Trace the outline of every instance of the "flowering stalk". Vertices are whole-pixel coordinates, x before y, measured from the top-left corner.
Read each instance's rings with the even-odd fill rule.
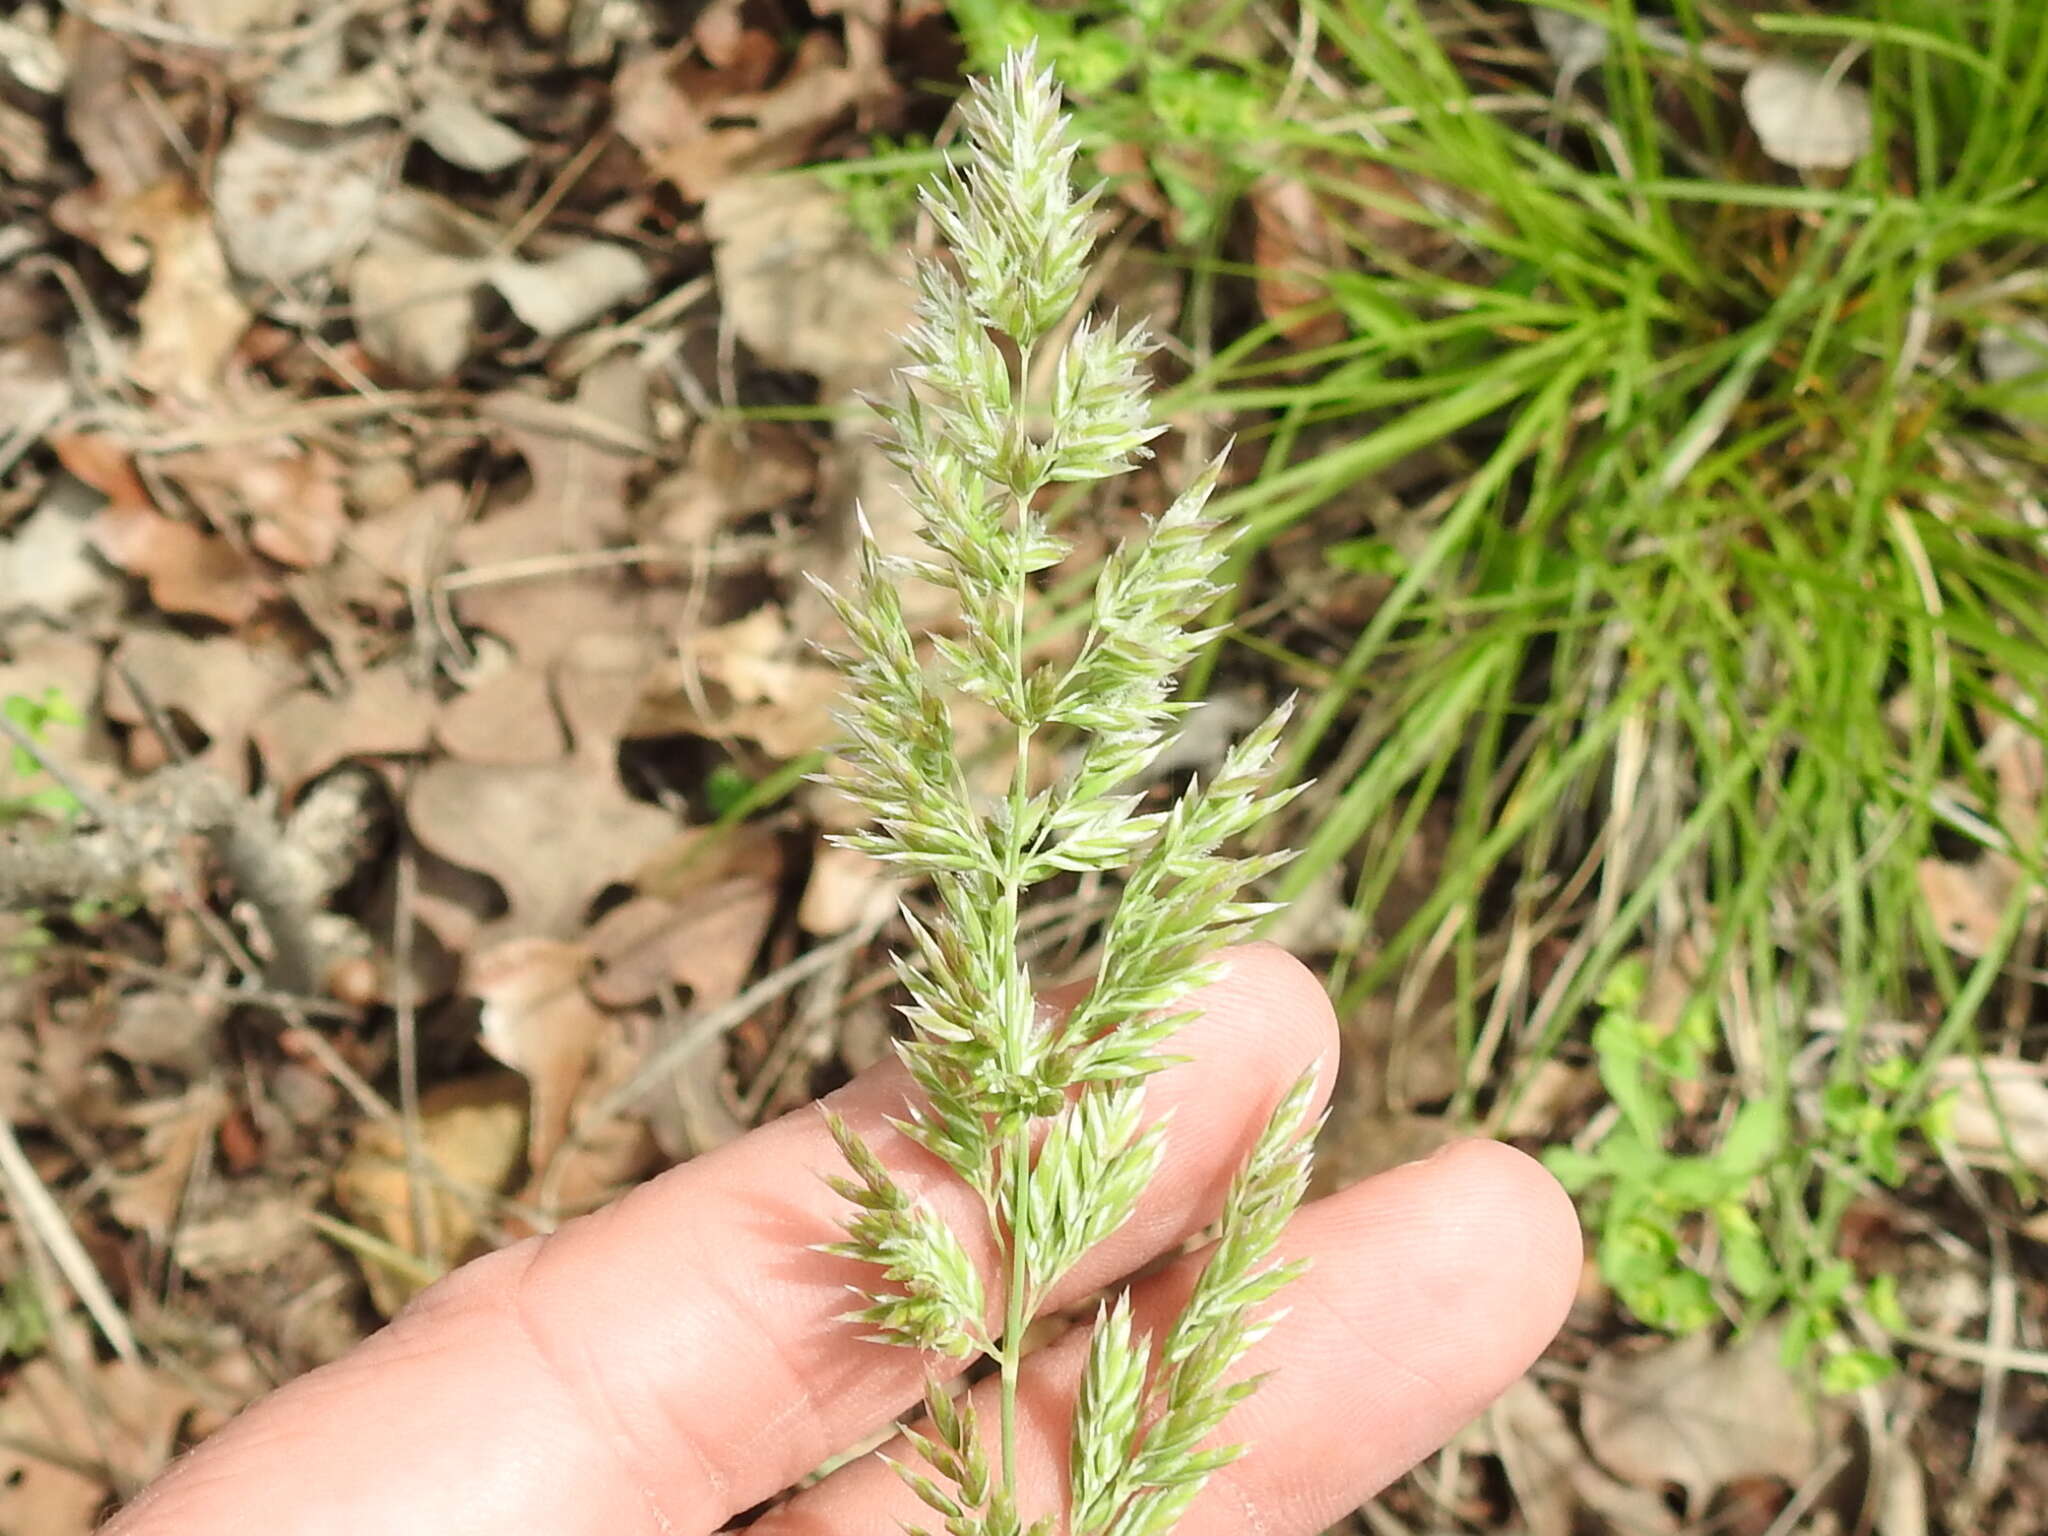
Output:
[[[856,591],[829,595],[850,639],[844,787],[871,811],[874,829],[840,841],[931,879],[937,911],[924,922],[906,912],[914,953],[897,959],[912,1037],[898,1048],[924,1098],[898,1125],[980,1194],[1005,1263],[998,1323],[966,1247],[836,1118],[831,1127],[853,1175],[832,1182],[857,1208],[834,1251],[881,1267],[854,1316],[880,1340],[959,1359],[985,1353],[1000,1365],[999,1464],[992,1468],[969,1402],[930,1388],[926,1432],[909,1437],[931,1470],[903,1474],[952,1536],[1051,1532],[1061,1520],[1017,1508],[1016,1392],[1026,1327],[1059,1280],[1130,1217],[1165,1153],[1164,1125],[1143,1123],[1144,1078],[1170,1062],[1163,1048],[1188,1017],[1179,1000],[1215,975],[1213,954],[1269,909],[1239,895],[1287,856],[1236,857],[1219,850],[1293,797],[1264,784],[1287,713],[1284,705],[1227,754],[1212,780],[1153,813],[1128,788],[1167,744],[1187,706],[1170,698],[1178,673],[1214,632],[1191,627],[1219,593],[1211,582],[1230,535],[1203,516],[1220,457],[1153,522],[1148,539],[1111,554],[1097,583],[1087,635],[1070,661],[1033,663],[1024,640],[1031,579],[1068,553],[1035,504],[1048,485],[1104,480],[1134,468],[1162,429],[1149,418],[1143,365],[1153,345],[1143,329],[1078,319],[1051,363],[1051,402],[1034,426],[1023,391],[1082,290],[1096,190],[1077,197],[1070,182],[1074,150],[1054,86],[1025,53],[973,89],[963,112],[966,148],[924,199],[958,266],[925,265],[902,394],[882,414],[931,558],[885,558],[864,538]],[[1074,1536],[1152,1536],[1170,1529],[1209,1475],[1241,1451],[1206,1444],[1230,1407],[1254,1386],[1229,1374],[1271,1322],[1253,1311],[1298,1272],[1272,1255],[1307,1178],[1311,1085],[1305,1077],[1285,1096],[1229,1194],[1214,1250],[1186,1309],[1158,1341],[1141,1335],[1123,1299],[1099,1318],[1074,1418],[1066,1527]],[[1126,873],[1092,992],[1061,1020],[1041,1012],[1017,941],[1019,910],[1032,887],[1072,872]],[[1015,759],[1006,794],[985,805],[964,776],[949,698],[990,705],[1014,731]],[[962,622],[921,660],[895,586],[912,576],[951,590]],[[1073,769],[1034,791],[1033,746],[1051,732],[1080,741]]]

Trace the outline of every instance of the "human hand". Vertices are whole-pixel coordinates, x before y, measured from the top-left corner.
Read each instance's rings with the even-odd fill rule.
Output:
[[[908,1352],[863,1342],[838,1317],[861,1267],[811,1248],[836,1237],[844,1203],[817,1176],[838,1166],[822,1115],[805,1109],[663,1175],[601,1211],[459,1269],[348,1356],[289,1384],[229,1424],[142,1493],[102,1535],[481,1536],[712,1532],[884,1426],[920,1398],[923,1364]],[[1496,1143],[1466,1143],[1303,1208],[1281,1255],[1314,1260],[1282,1300],[1291,1313],[1253,1353],[1250,1368],[1274,1373],[1224,1426],[1251,1453],[1216,1476],[1181,1524],[1186,1536],[1245,1531],[1312,1536],[1440,1445],[1528,1366],[1559,1326],[1579,1273],[1579,1238],[1569,1200],[1536,1163]],[[1084,1261],[1056,1301],[1068,1303],[1174,1249],[1215,1215],[1231,1175],[1287,1084],[1319,1060],[1327,1090],[1337,1042],[1329,1005],[1308,972],[1279,950],[1259,945],[1230,952],[1228,974],[1191,1001],[1203,1012],[1174,1042],[1189,1060],[1151,1080],[1150,1113],[1173,1112],[1166,1164],[1132,1220]],[[789,1500],[753,1528],[767,1536],[892,1531],[922,1508],[876,1456],[864,1456]],[[981,1221],[977,1197],[885,1123],[903,1106],[907,1076],[892,1062],[862,1075],[830,1103],[967,1237]],[[1041,1509],[1062,1489],[1067,1420],[1086,1345],[1079,1329],[1030,1358],[1019,1448]],[[1185,1258],[1138,1283],[1139,1317],[1168,1315],[1193,1276]]]

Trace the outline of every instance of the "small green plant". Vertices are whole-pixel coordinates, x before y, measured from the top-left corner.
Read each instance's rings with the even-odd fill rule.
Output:
[[[1852,1267],[1842,1259],[1803,1250],[1779,1252],[1757,1214],[1768,1206],[1772,1176],[1795,1163],[1794,1132],[1779,1097],[1754,1097],[1740,1104],[1711,1148],[1690,1154],[1672,1149],[1684,1116],[1681,1100],[1704,1089],[1721,1035],[1708,1007],[1696,999],[1667,1030],[1641,1016],[1645,972],[1632,960],[1609,975],[1590,1040],[1614,1120],[1589,1147],[1556,1146],[1545,1151],[1544,1162],[1577,1198],[1591,1230],[1600,1273],[1629,1311],[1648,1325],[1676,1334],[1691,1333],[1730,1316],[1747,1324],[1782,1307],[1787,1368],[1816,1366],[1825,1391],[1849,1391],[1881,1378],[1895,1367],[1889,1357],[1847,1344],[1839,1310],[1856,1285]],[[1899,1097],[1911,1091],[1914,1067],[1903,1057],[1887,1057],[1822,1089],[1812,1141],[1843,1187],[1870,1178],[1895,1187],[1903,1177],[1898,1138],[1909,1125],[1931,1141],[1939,1139],[1949,1106],[1941,1099],[1909,1120],[1896,1113]],[[1894,1328],[1888,1283],[1864,1287],[1863,1304],[1883,1326]]]
[[[82,808],[76,796],[61,784],[36,782],[46,776],[34,752],[17,742],[8,747],[7,782],[0,785],[0,826],[34,817],[69,823]],[[10,693],[0,700],[0,713],[34,742],[42,742],[51,726],[80,726],[80,715],[58,687],[49,687],[37,696]],[[0,935],[0,971],[17,976],[30,974],[54,940],[44,911],[32,908],[17,912],[21,921]],[[34,786],[16,791],[16,782]]]
[[[27,1268],[16,1268],[0,1280],[0,1356],[26,1360],[42,1349],[48,1337],[48,1321],[39,1292]]]
[[[1786,1146],[1784,1110],[1775,1099],[1755,1099],[1741,1105],[1717,1145],[1703,1154],[1679,1154],[1670,1145],[1681,1114],[1674,1087],[1701,1083],[1718,1035],[1710,1011],[1696,1003],[1666,1032],[1639,1016],[1644,976],[1639,964],[1616,969],[1602,991],[1603,1012],[1591,1035],[1599,1073],[1616,1115],[1612,1125],[1589,1150],[1553,1146],[1543,1161],[1579,1199],[1597,1235],[1596,1255],[1602,1275],[1631,1312],[1652,1326],[1676,1333],[1693,1332],[1723,1316],[1709,1275],[1685,1250],[1679,1234],[1694,1224],[1717,1239],[1723,1275],[1745,1302],[1763,1302],[1782,1292],[1782,1278],[1752,1211],[1753,1191]]]
[[[995,83],[976,83],[963,112],[967,146],[924,200],[958,267],[925,266],[904,392],[882,412],[932,559],[886,558],[865,543],[857,591],[831,599],[850,639],[845,788],[872,812],[875,829],[840,840],[931,880],[935,913],[907,919],[915,949],[899,963],[912,1035],[900,1050],[924,1098],[898,1125],[980,1195],[1003,1279],[990,1287],[961,1239],[840,1121],[831,1126],[853,1176],[832,1183],[856,1207],[834,1251],[880,1268],[853,1317],[877,1340],[948,1357],[990,1356],[1000,1368],[999,1460],[981,1440],[972,1407],[933,1385],[917,1449],[931,1470],[903,1474],[952,1536],[1067,1530],[1075,1536],[1150,1536],[1170,1529],[1213,1471],[1239,1454],[1204,1444],[1253,1383],[1231,1375],[1270,1322],[1255,1310],[1298,1271],[1273,1253],[1307,1178],[1312,1082],[1306,1076],[1285,1096],[1229,1192],[1216,1245],[1185,1308],[1153,1347],[1124,1298],[1102,1309],[1079,1390],[1066,1510],[1035,1514],[1017,1507],[1016,1396],[1026,1328],[1063,1276],[1128,1219],[1166,1152],[1165,1126],[1144,1124],[1144,1085],[1186,1015],[1178,1000],[1214,973],[1213,951],[1269,909],[1239,896],[1285,856],[1235,857],[1219,851],[1292,798],[1263,786],[1287,713],[1279,709],[1169,809],[1145,812],[1127,786],[1163,748],[1185,706],[1170,697],[1177,672],[1210,636],[1191,627],[1211,602],[1230,536],[1202,514],[1220,465],[1213,465],[1156,520],[1146,542],[1116,551],[1101,571],[1084,640],[1070,660],[1034,662],[1024,642],[1034,579],[1068,552],[1037,504],[1041,491],[1118,476],[1147,454],[1146,334],[1083,319],[1066,334],[1042,413],[1027,409],[1024,381],[1082,290],[1094,194],[1075,196],[1069,172],[1076,151],[1049,75],[1037,76],[1029,52],[1008,58]],[[1128,872],[1092,992],[1062,1019],[1040,1009],[1018,942],[1019,908],[1032,887],[1079,872]],[[991,706],[1011,724],[1015,755],[1006,794],[977,795],[956,751],[952,700]],[[959,633],[931,637],[927,663],[905,621],[897,581],[933,581],[958,598]],[[1040,785],[1047,737],[1066,749],[1070,770]]]
[[[51,725],[80,726],[81,717],[61,690],[53,686],[45,689],[39,697],[10,693],[0,703],[0,712],[34,740],[42,740]],[[63,786],[50,784],[19,793],[0,793],[0,823],[38,815],[68,820],[81,809],[77,798]],[[30,750],[16,743],[9,750],[9,768],[12,779],[30,781],[42,775],[42,766]]]

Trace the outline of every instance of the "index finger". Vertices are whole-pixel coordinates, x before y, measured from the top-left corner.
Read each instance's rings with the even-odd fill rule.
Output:
[[[887,1422],[920,1395],[926,1363],[911,1352],[865,1343],[840,1318],[860,1267],[811,1251],[835,1236],[845,1205],[817,1176],[838,1166],[822,1115],[807,1109],[662,1176],[604,1210],[463,1268],[351,1355],[289,1385],[230,1425],[155,1484],[110,1529],[108,1536],[223,1530],[463,1533],[704,1532],[758,1503]],[[1334,1066],[1335,1030],[1328,1003],[1308,972],[1281,951],[1260,945],[1230,953],[1224,977],[1189,1001],[1201,1014],[1176,1041],[1189,1060],[1151,1080],[1148,1112],[1174,1114],[1168,1159],[1135,1216],[1071,1276],[1066,1292],[1078,1296],[1180,1242],[1212,1218],[1232,1172],[1285,1087],[1313,1063]],[[894,1063],[861,1076],[831,1102],[913,1189],[927,1194],[990,1271],[992,1249],[976,1196],[885,1122],[904,1107],[908,1078]]]

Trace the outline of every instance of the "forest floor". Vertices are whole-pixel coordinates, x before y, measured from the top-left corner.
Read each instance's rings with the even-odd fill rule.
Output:
[[[810,1100],[889,1050],[901,885],[825,837],[855,823],[815,773],[835,738],[830,612],[805,579],[845,577],[859,507],[888,547],[915,541],[859,396],[888,386],[925,226],[913,193],[946,144],[962,71],[1028,32],[1073,87],[1094,170],[1113,179],[1090,302],[1154,323],[1169,436],[1111,503],[1075,508],[1049,606],[1234,434],[1223,504],[1250,529],[1164,795],[1289,690],[1306,700],[1288,771],[1317,781],[1279,835],[1301,847],[1271,934],[1329,977],[1349,1055],[1321,1162],[1328,1188],[1480,1129],[1544,1154],[1580,1197],[1592,1242],[1578,1307],[1552,1354],[1455,1445],[1357,1516],[1363,1531],[2023,1533],[2048,1524],[2048,1211],[2040,838],[2047,659],[2048,27],[2020,0],[1977,7],[1673,4],[1642,26],[1511,3],[1045,7],[914,1],[65,0],[0,15],[0,798],[0,1534],[74,1536],[257,1395],[344,1352],[454,1263],[558,1224]],[[1083,880],[1029,917],[1028,952],[1047,985],[1084,976],[1114,891]]]

